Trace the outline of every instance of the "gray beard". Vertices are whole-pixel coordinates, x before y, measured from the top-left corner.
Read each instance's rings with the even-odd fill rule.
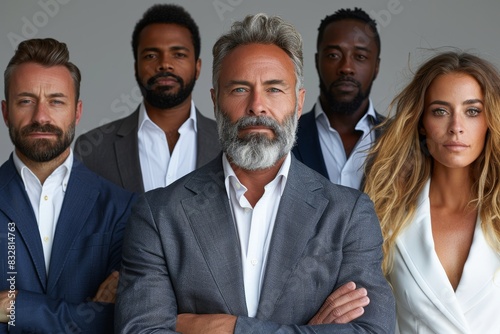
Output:
[[[290,152],[295,143],[298,120],[297,113],[297,107],[294,113],[285,118],[282,125],[272,118],[265,116],[246,116],[239,119],[236,123],[232,123],[225,113],[217,107],[216,117],[220,143],[229,160],[237,166],[245,170],[260,170],[269,168],[275,165],[277,161]],[[239,130],[251,125],[260,125],[268,127],[274,131],[275,137],[271,139],[264,134],[258,133],[251,133],[240,138],[238,135]]]

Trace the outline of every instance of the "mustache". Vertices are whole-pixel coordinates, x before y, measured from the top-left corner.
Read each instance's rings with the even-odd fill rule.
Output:
[[[43,124],[43,125],[37,122],[35,122],[26,126],[21,129],[21,134],[25,136],[30,134],[34,132],[45,133],[52,133],[58,136],[59,137],[63,135],[63,130],[58,127],[51,124]]]
[[[247,127],[254,126],[263,126],[267,127],[271,129],[275,132],[279,129],[280,125],[277,121],[269,117],[265,116],[246,116],[241,118],[236,122],[237,130],[241,130]]]
[[[343,76],[338,79],[334,81],[331,85],[331,87],[334,87],[342,84],[346,82],[349,82],[355,84],[358,88],[361,87],[361,83],[353,78],[349,76]]]
[[[150,87],[154,85],[159,78],[163,78],[170,77],[174,78],[176,81],[182,84],[183,84],[183,82],[182,78],[170,72],[161,72],[148,79],[147,84]]]

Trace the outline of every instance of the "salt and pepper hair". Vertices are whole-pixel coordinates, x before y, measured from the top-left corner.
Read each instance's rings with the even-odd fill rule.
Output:
[[[297,82],[296,90],[303,88],[303,66],[302,37],[292,24],[288,23],[278,16],[269,16],[263,13],[252,15],[248,15],[242,21],[238,21],[233,24],[229,32],[221,36],[216,42],[213,48],[213,68],[212,82],[216,95],[218,90],[218,82],[221,70],[222,63],[224,59],[232,50],[241,45],[256,44],[262,44],[275,45],[282,49],[291,59],[294,65]]]

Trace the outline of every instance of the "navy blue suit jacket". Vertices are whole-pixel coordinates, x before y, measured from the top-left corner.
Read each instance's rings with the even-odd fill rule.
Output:
[[[299,122],[297,133],[297,142],[292,151],[296,158],[303,163],[321,174],[327,178],[329,177],[324,159],[319,140],[319,136],[313,107],[311,111],[301,116]],[[376,112],[377,118],[375,119],[371,118],[373,126],[379,125],[385,118]],[[380,135],[380,131],[376,131],[375,135],[378,139]]]
[[[15,326],[10,326],[9,331],[15,333],[112,333],[114,304],[95,303],[91,302],[100,285],[114,269],[118,269],[121,263],[121,250],[124,227],[136,195],[123,189],[100,177],[86,168],[82,163],[75,159],[69,180],[54,237],[50,266],[50,272],[46,273],[42,244],[36,219],[22,180],[16,169],[12,157],[0,167],[0,291],[10,290],[12,281],[18,293],[15,300]],[[7,324],[1,324],[0,333],[7,333]]]

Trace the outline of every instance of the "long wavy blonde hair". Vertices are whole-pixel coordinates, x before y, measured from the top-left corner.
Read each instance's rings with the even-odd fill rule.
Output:
[[[405,227],[411,223],[417,207],[417,199],[426,182],[430,178],[432,167],[432,157],[425,153],[425,139],[419,132],[424,106],[425,94],[432,81],[439,75],[451,73],[462,73],[474,77],[481,87],[484,97],[484,107],[488,128],[485,146],[482,153],[473,164],[472,173],[473,187],[472,192],[474,196],[471,204],[478,208],[483,230],[489,243],[496,251],[500,251],[500,96],[500,74],[493,64],[477,56],[463,52],[445,52],[432,57],[420,66],[411,82],[395,97],[390,106],[391,111],[395,110],[395,115],[387,119],[381,126],[385,131],[370,151],[366,171],[365,191],[373,201],[379,218],[384,239],[383,249],[384,253],[383,270],[386,275],[392,270],[395,240]]]

